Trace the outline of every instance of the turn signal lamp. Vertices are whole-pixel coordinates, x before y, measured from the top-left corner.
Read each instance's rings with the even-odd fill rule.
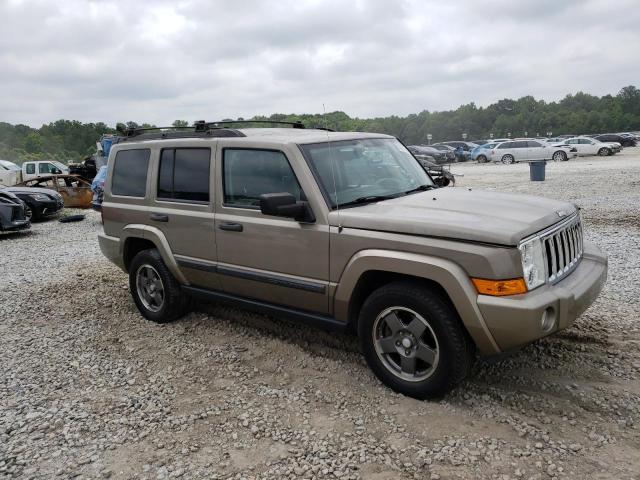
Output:
[[[494,296],[506,296],[527,293],[527,287],[523,278],[503,280],[493,280],[473,278],[471,279],[479,294]]]

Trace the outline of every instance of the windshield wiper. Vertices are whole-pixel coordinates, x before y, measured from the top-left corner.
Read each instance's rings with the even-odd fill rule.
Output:
[[[417,187],[413,189],[404,192],[405,194],[409,194],[421,191],[425,191],[437,188],[433,185],[429,185],[425,184],[424,185],[420,185]]]
[[[393,195],[371,195],[367,196],[359,197],[351,201],[340,204],[339,207],[351,206],[356,205],[360,205],[374,202],[396,198],[400,195],[395,194]]]

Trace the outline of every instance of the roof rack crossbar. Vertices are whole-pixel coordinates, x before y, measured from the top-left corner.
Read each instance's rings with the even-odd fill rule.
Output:
[[[293,128],[301,129],[305,129],[305,125],[299,121],[292,122],[269,120],[226,120],[211,122],[205,122],[204,120],[194,121],[194,125],[188,126],[148,127],[133,127],[117,128],[117,131],[127,137],[137,136],[149,132],[153,132],[162,133],[163,131],[174,132],[178,130],[192,130],[196,132],[204,132],[217,129],[225,129],[224,125],[242,124],[249,123],[264,123],[282,125],[289,125]]]

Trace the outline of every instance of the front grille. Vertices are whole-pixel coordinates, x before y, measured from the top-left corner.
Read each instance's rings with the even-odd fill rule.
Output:
[[[547,265],[547,278],[550,283],[558,282],[572,272],[577,266],[582,257],[583,251],[583,234],[582,227],[579,215],[575,215],[572,219],[562,224],[557,228],[546,234],[542,238]]]

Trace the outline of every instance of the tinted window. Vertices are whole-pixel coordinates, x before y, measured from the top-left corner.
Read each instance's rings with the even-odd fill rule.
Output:
[[[137,149],[135,150],[122,150],[117,153],[114,162],[112,182],[112,194],[137,197],[144,197],[146,193],[146,187],[147,173],[150,154],[150,149]]]
[[[504,149],[513,148],[513,146],[515,142],[506,142],[501,144],[496,148],[500,149]]]
[[[29,174],[35,174],[35,164],[31,163],[30,163],[26,165],[26,173]]]
[[[159,172],[157,197],[161,198],[208,202],[209,198],[210,152],[209,148],[180,148],[176,149],[164,149],[161,154]]]
[[[285,155],[278,151],[239,149],[225,149],[223,157],[224,192],[224,203],[236,206],[253,207],[259,206],[259,196],[268,193],[278,193],[287,192],[292,194],[297,200],[301,200],[301,189],[292,169]]]
[[[517,142],[513,142],[513,144],[512,148],[527,148],[527,141],[515,141]]]
[[[542,144],[536,141],[528,141],[527,144],[529,148],[537,148],[542,147]]]
[[[580,139],[579,142],[579,144],[591,144],[592,142],[590,140],[586,139]]]

